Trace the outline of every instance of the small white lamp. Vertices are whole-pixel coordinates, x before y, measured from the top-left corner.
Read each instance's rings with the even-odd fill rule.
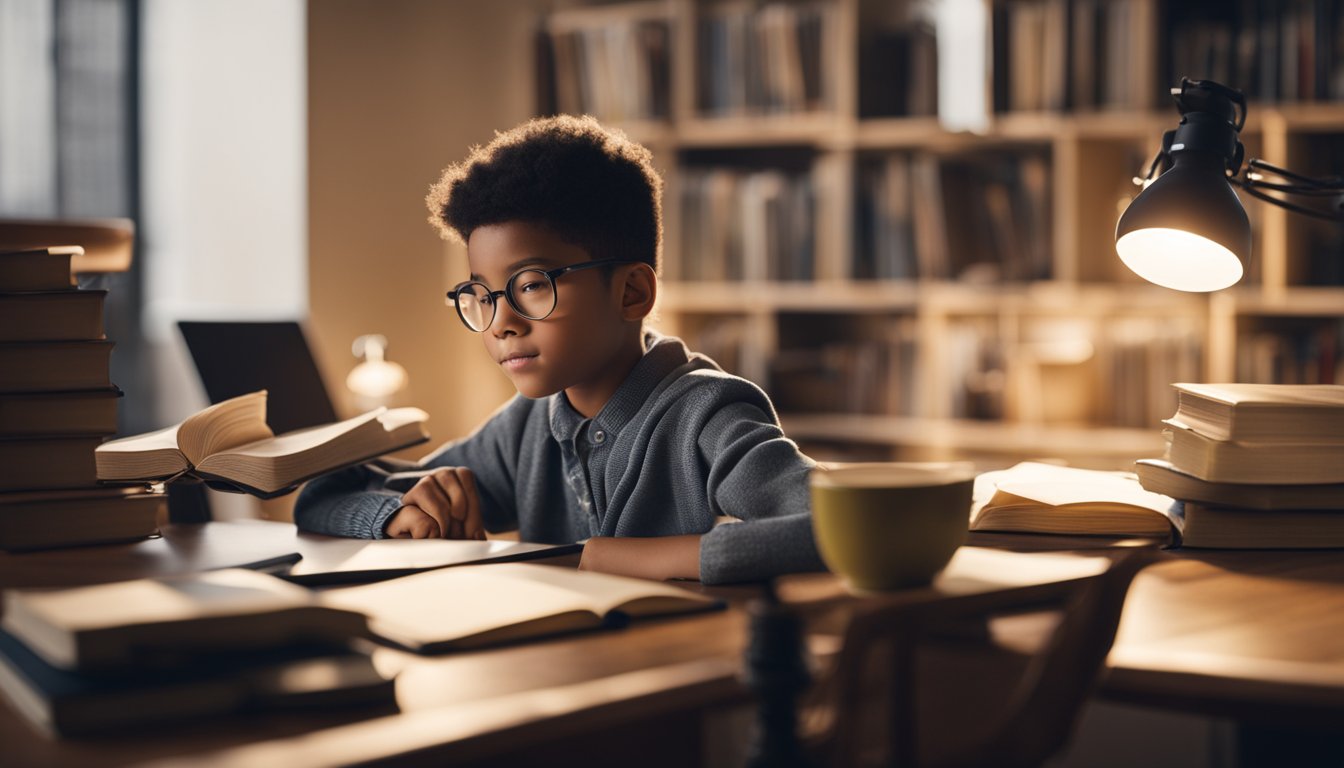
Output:
[[[352,354],[365,359],[351,370],[346,379],[346,387],[361,400],[361,404],[372,406],[385,405],[388,398],[405,387],[408,380],[407,372],[401,365],[385,360],[386,338],[380,334],[366,334],[356,338],[352,345]]]

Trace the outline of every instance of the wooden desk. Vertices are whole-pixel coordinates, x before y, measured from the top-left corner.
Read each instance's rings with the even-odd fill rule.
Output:
[[[163,758],[195,765],[283,765],[289,768],[340,761],[377,760],[392,751],[419,751],[419,763],[493,765],[562,754],[594,765],[640,750],[642,764],[694,765],[700,744],[682,734],[697,731],[707,709],[742,705],[747,695],[738,679],[748,629],[744,601],[757,592],[751,586],[709,590],[733,602],[728,611],[638,623],[622,631],[600,632],[469,653],[424,658],[380,648],[375,658],[381,669],[398,672],[399,715],[360,712],[269,715],[176,726],[157,734],[62,742],[45,739],[0,701],[0,741],[5,765],[129,765]],[[1344,706],[1344,559],[1337,552],[1167,554],[1136,579],[1100,695],[1156,706],[1171,706],[1252,721],[1325,722]],[[1099,543],[1065,539],[975,536],[972,544],[1014,548],[1094,547]],[[808,599],[833,593],[836,587],[828,574],[785,578],[779,587]],[[12,557],[0,556],[0,587],[46,571],[34,558],[17,567]],[[125,574],[115,557],[89,550],[84,557]],[[51,562],[75,568],[74,551],[49,553]],[[291,527],[279,526],[276,534],[293,536]],[[585,737],[601,729],[601,743]]]

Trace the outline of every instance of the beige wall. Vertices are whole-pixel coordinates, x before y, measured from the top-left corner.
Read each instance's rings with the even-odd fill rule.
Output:
[[[468,432],[514,391],[485,353],[479,339],[463,329],[442,294],[468,272],[461,248],[447,248],[427,222],[423,196],[444,166],[463,157],[470,145],[488,141],[495,130],[507,128],[529,117],[533,109],[532,38],[542,3],[537,0],[484,3],[467,0],[318,0],[308,3],[309,302],[314,346],[331,391],[348,395],[343,379],[356,362],[349,349],[356,335],[378,331],[389,338],[388,358],[407,367],[411,385],[397,403],[421,406],[431,414],[432,445]]]

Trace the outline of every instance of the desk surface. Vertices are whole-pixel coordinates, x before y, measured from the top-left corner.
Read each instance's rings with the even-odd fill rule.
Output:
[[[643,717],[744,700],[737,677],[747,636],[746,600],[757,593],[755,587],[704,588],[731,601],[728,611],[637,623],[621,631],[591,633],[468,653],[425,658],[381,648],[374,659],[381,669],[398,672],[397,693],[401,714],[370,717],[367,712],[270,715],[175,726],[168,733],[58,743],[39,735],[0,699],[0,737],[6,765],[121,765],[190,754],[216,753],[220,765],[284,764],[293,768],[323,755],[375,758],[386,745],[452,745],[455,751],[436,756],[471,759],[590,723]],[[1344,708],[1344,560],[1338,552],[1170,552],[1142,572],[1133,585],[1100,692],[1104,697],[1262,721],[1326,720]],[[0,558],[0,587],[54,578],[51,574],[74,569],[88,577],[97,563],[119,578],[129,577],[135,558],[110,548]],[[1018,549],[1097,549],[1097,540],[973,535],[972,545]],[[835,581],[824,573],[783,579],[779,588],[807,600],[836,593]],[[181,565],[163,557],[149,558],[146,573],[171,572]],[[253,529],[292,540],[292,528],[277,524]],[[206,539],[199,532],[183,528],[198,545],[190,550],[198,565]]]

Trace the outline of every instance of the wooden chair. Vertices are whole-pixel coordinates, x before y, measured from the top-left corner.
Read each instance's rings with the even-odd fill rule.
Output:
[[[1053,607],[1063,615],[1034,654],[995,643],[986,620],[993,614],[1015,614],[1039,621],[1041,605],[946,610],[937,604],[916,606],[861,606],[849,617],[832,669],[802,702],[802,736],[815,764],[833,766],[876,765],[958,767],[962,766],[1037,766],[1064,746],[1112,645],[1127,590],[1135,574],[1152,556],[1142,549],[1121,555],[1103,574],[1066,583]]]

